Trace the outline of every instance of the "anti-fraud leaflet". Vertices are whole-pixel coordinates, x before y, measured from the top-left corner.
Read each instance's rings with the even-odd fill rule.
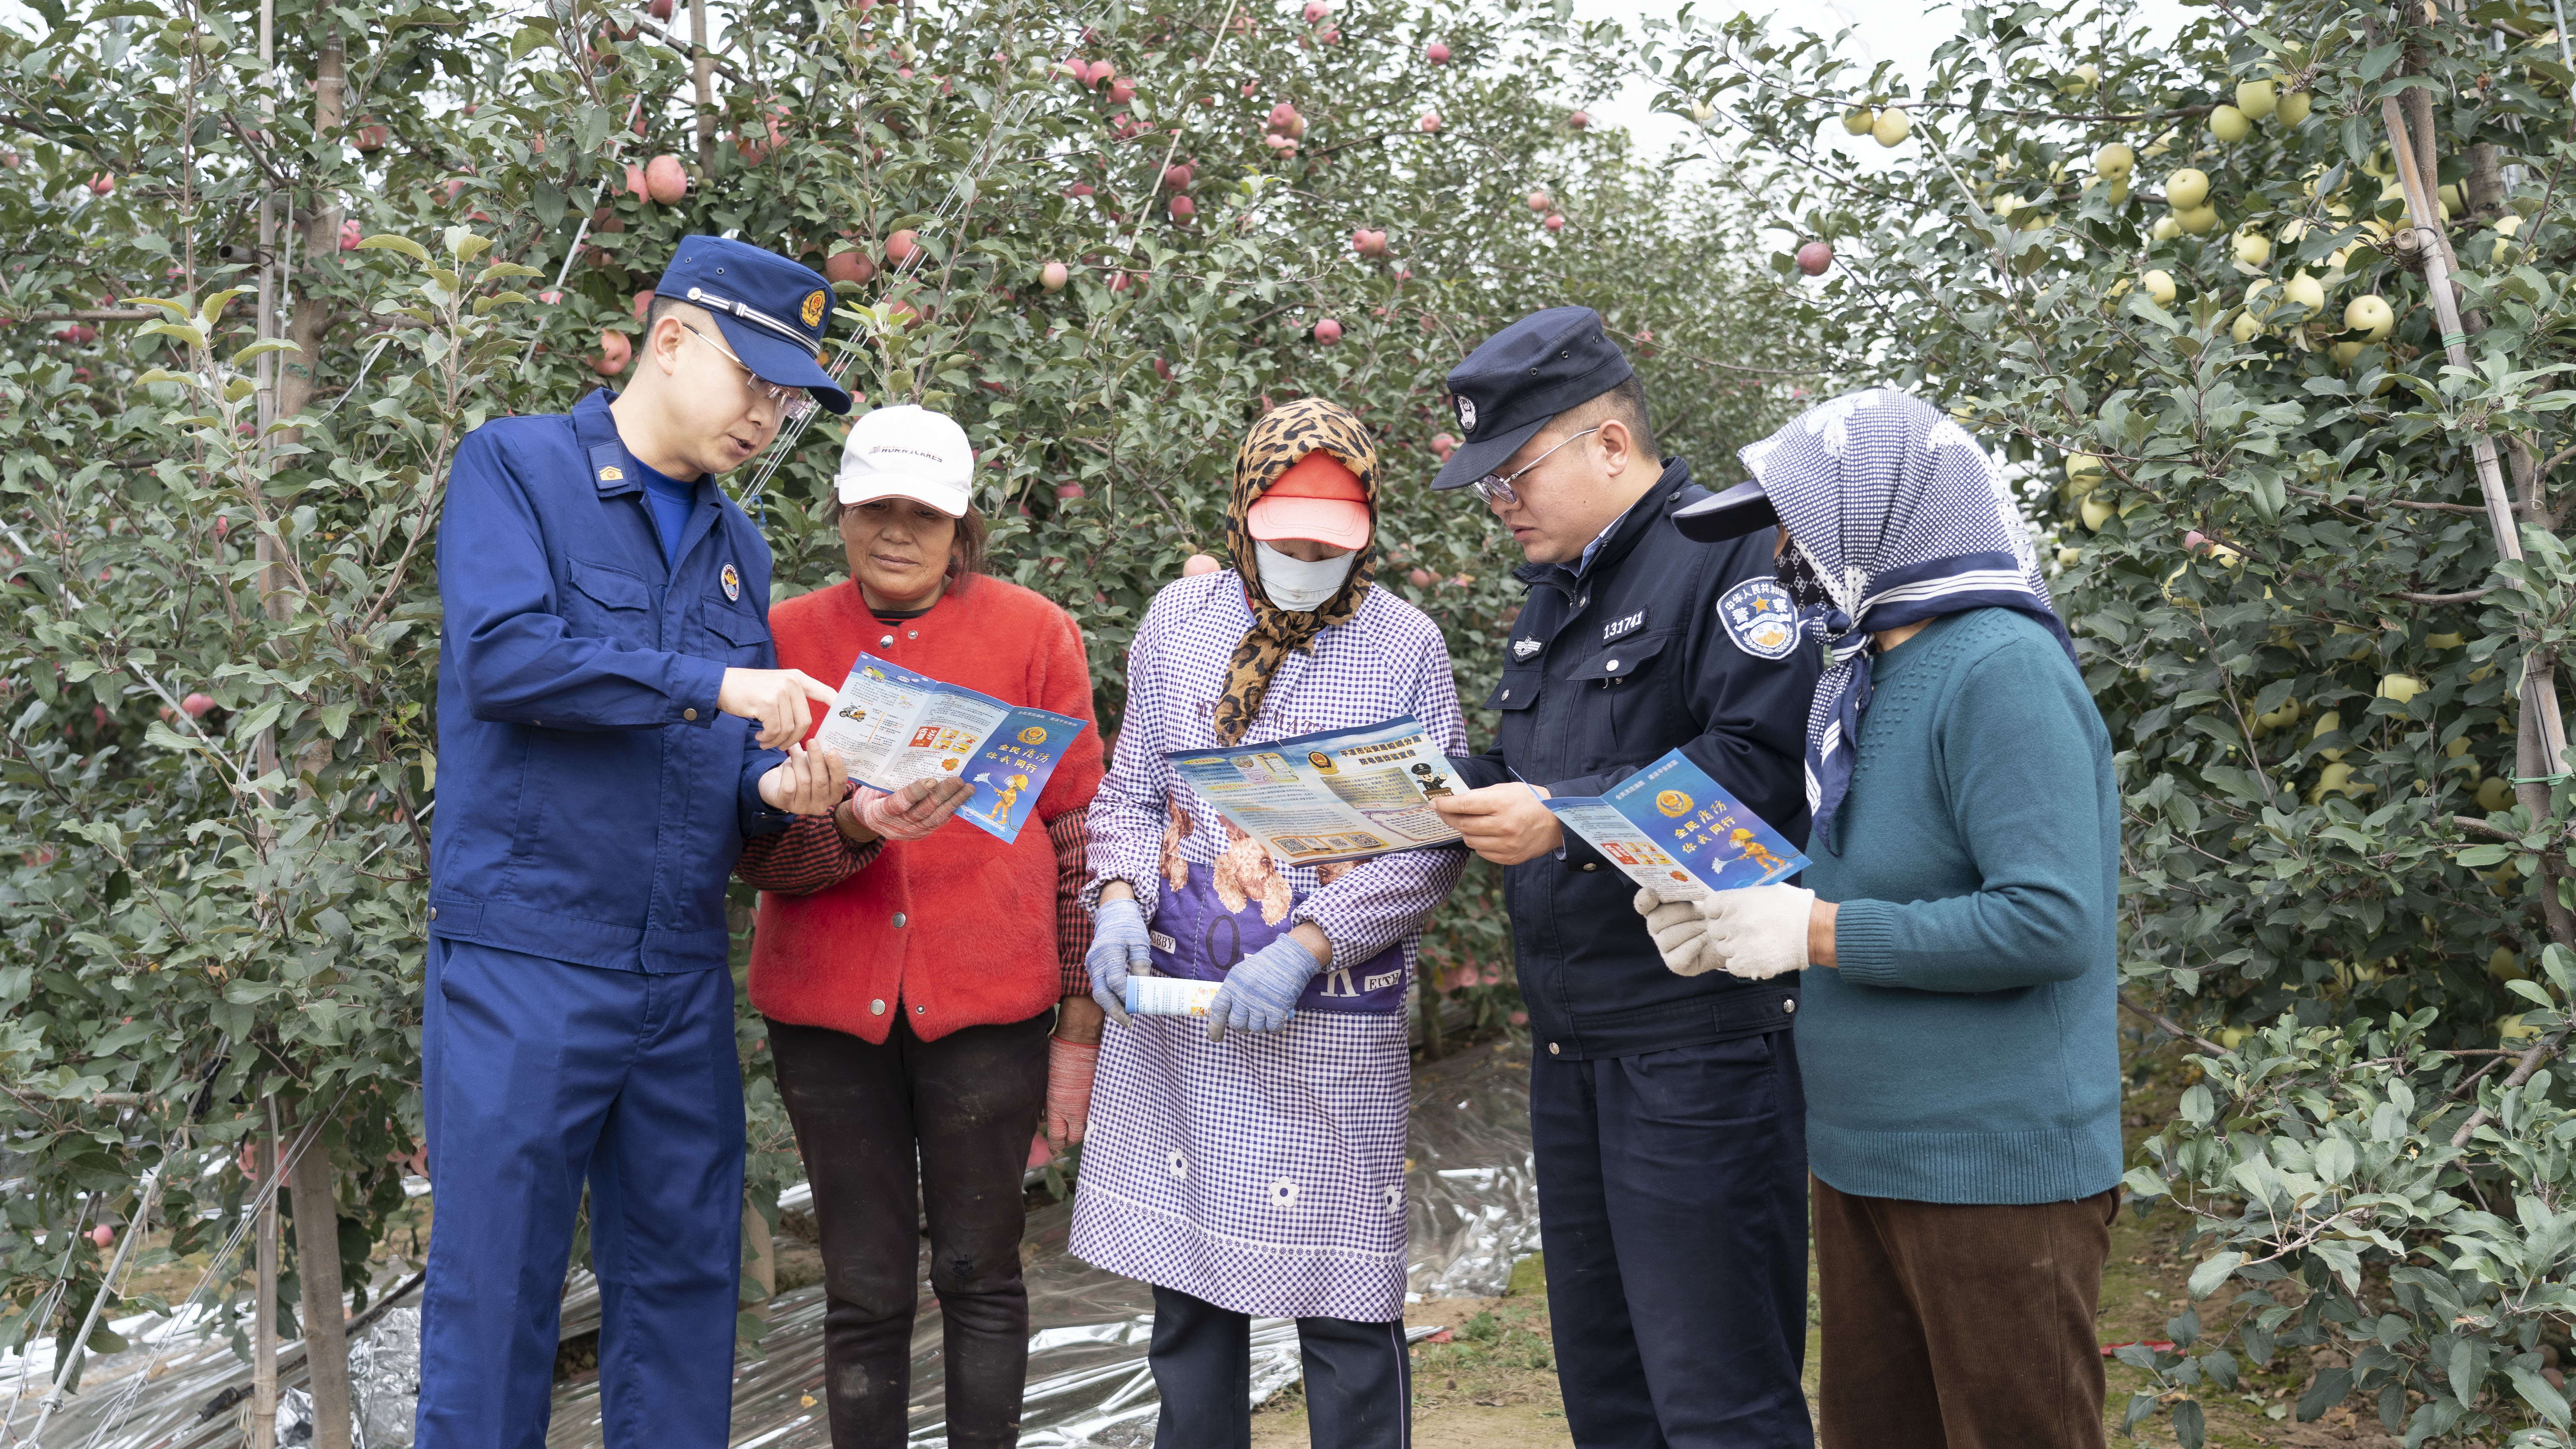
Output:
[[[1257,841],[1271,857],[1296,865],[1312,865],[1457,842],[1462,837],[1440,820],[1429,801],[1456,790],[1451,766],[1410,715],[1372,725],[1214,751],[1173,751],[1166,757],[1199,798]]]
[[[1711,890],[1735,889],[1780,881],[1804,869],[1810,862],[1758,817],[1735,801],[1677,749],[1666,754],[1600,797],[1554,797],[1545,802],[1550,810],[1632,880],[1668,898],[1696,898]]]
[[[974,691],[924,676],[863,652],[858,655],[813,743],[841,753],[851,779],[890,793],[921,779],[957,775],[975,787],[956,815],[1008,843],[1017,838],[1050,775],[1086,721],[1031,707],[1009,705]]]

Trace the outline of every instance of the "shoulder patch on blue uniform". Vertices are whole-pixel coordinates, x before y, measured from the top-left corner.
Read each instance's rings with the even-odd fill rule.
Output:
[[[1771,661],[1787,658],[1796,647],[1801,632],[1794,607],[1786,589],[1771,577],[1746,580],[1724,593],[1715,607],[1731,640],[1746,654]]]

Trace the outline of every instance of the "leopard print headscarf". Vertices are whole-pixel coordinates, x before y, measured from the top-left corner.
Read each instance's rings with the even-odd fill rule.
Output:
[[[1360,549],[1342,588],[1319,608],[1305,612],[1284,611],[1270,602],[1262,586],[1247,518],[1251,505],[1289,468],[1311,452],[1324,451],[1355,473],[1368,497],[1373,523],[1377,509],[1378,461],[1373,439],[1355,415],[1339,405],[1313,397],[1282,404],[1256,421],[1237,454],[1228,517],[1228,552],[1256,621],[1231,656],[1224,693],[1216,705],[1213,724],[1221,743],[1236,744],[1257,720],[1270,680],[1291,649],[1311,654],[1315,638],[1326,629],[1355,617],[1372,582],[1377,549],[1374,526],[1370,543]]]

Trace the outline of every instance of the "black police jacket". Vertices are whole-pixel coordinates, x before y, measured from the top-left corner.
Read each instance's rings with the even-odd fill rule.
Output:
[[[1515,574],[1531,587],[1507,645],[1503,674],[1485,703],[1503,717],[1492,749],[1454,762],[1471,788],[1523,779],[1562,796],[1596,796],[1676,747],[1782,835],[1803,847],[1808,833],[1802,758],[1805,719],[1819,668],[1819,652],[1800,638],[1773,570],[1771,530],[1717,545],[1690,542],[1666,517],[1688,487],[1688,466],[1676,459],[1612,531],[1583,573],[1563,565],[1527,565]],[[1518,975],[1538,1050],[1566,1059],[1631,1055],[1782,1029],[1795,1011],[1795,979],[1749,982],[1717,972],[1684,978],[1666,969],[1633,903],[1637,887],[1570,830],[1564,852],[1505,869]]]

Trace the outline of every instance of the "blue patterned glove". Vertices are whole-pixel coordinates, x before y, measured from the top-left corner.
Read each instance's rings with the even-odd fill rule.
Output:
[[[1280,936],[1232,968],[1209,1009],[1211,1041],[1221,1041],[1226,1030],[1274,1031],[1284,1028],[1293,1017],[1298,997],[1323,967],[1315,955],[1288,935]]]
[[[1095,936],[1084,958],[1094,997],[1109,1017],[1124,1027],[1130,1020],[1124,1008],[1124,993],[1130,971],[1148,968],[1151,963],[1150,946],[1145,919],[1137,902],[1131,898],[1102,900],[1095,913]]]

